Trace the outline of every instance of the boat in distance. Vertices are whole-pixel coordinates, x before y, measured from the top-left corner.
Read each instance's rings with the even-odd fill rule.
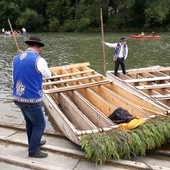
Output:
[[[131,35],[128,37],[136,39],[158,39],[162,37],[158,35]]]
[[[8,35],[0,34],[0,38],[13,38],[13,35],[12,34]],[[15,38],[22,38],[24,36],[22,35],[15,35]]]
[[[101,133],[116,129],[120,126],[112,122],[108,117],[113,111],[119,107],[121,107],[125,109],[134,116],[140,118],[148,118],[154,116],[167,114],[167,108],[164,107],[154,102],[150,97],[135,93],[128,89],[124,86],[121,86],[110,79],[96,72],[88,67],[91,64],[87,63],[81,63],[73,64],[62,66],[51,67],[52,77],[48,79],[44,79],[43,86],[44,96],[43,101],[48,111],[49,116],[52,120],[54,127],[59,128],[64,135],[73,142],[80,145],[80,140],[82,136],[89,134]]]

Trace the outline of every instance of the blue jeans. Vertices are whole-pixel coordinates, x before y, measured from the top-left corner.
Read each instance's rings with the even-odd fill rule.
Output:
[[[42,107],[41,103],[23,103],[15,101],[14,102],[21,110],[23,115],[26,122],[26,126],[28,141],[29,147],[28,149],[29,153],[34,153],[39,150],[39,146],[46,124]]]

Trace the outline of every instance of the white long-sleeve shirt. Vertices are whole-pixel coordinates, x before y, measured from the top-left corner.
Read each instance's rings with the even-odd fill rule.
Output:
[[[123,58],[124,57],[124,61],[127,57],[128,55],[128,47],[126,44],[126,50],[125,57],[123,55],[123,46],[125,45],[120,43],[120,51],[118,56],[119,58]],[[106,46],[108,46],[110,48],[116,48],[118,44],[119,43],[112,43],[104,42]]]
[[[41,57],[42,58],[38,59],[37,63],[37,67],[38,69],[41,73],[44,78],[50,78],[51,76],[51,72],[48,68],[48,67],[47,63],[45,59]]]
[[[37,60],[37,67],[38,71],[40,71],[43,77],[46,78],[50,78],[51,76],[51,72],[48,68],[48,65],[45,59],[41,57]],[[33,48],[27,48],[26,52],[28,50],[33,51],[38,54]]]

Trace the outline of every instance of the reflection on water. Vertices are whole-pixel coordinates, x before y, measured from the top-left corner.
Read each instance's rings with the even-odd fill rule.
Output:
[[[165,38],[163,34],[161,39],[151,39],[131,40],[131,42],[129,42],[130,46],[130,49],[133,57],[132,58],[130,54],[129,57],[130,59],[131,57],[131,61],[136,61],[137,65],[136,67],[135,64],[133,64],[129,63],[129,60],[127,61],[130,68],[136,68],[152,66],[157,65],[168,66],[170,65],[169,56],[170,52],[169,51],[169,47],[170,37],[168,36]]]
[[[45,57],[49,64],[49,67],[61,65],[65,65],[71,63],[75,63],[90,62],[91,68],[102,74],[103,74],[103,59],[101,37],[101,33],[82,33],[84,34],[76,33],[44,33],[39,35],[42,39],[46,45],[42,52],[42,56]],[[166,66],[170,66],[170,61],[169,59],[170,53],[169,49],[170,45],[170,33],[159,33],[162,37],[159,39],[151,39],[147,40],[133,39],[128,38],[129,53],[128,57],[126,61],[126,65],[127,69],[138,68],[152,66],[157,65]],[[0,100],[0,115],[1,119],[8,122],[16,120],[23,122],[19,109],[13,104],[11,95],[12,89],[12,80],[11,76],[12,72],[12,62],[13,56],[17,54],[16,47],[13,38],[2,38],[1,36],[0,41]],[[122,37],[128,37],[131,33],[106,33],[105,36],[105,40],[109,42],[116,42]],[[113,50],[107,47],[106,47],[105,51],[106,57],[106,70],[113,70],[114,67],[112,59],[113,55]],[[24,43],[25,39],[21,38],[18,38],[17,41],[21,49],[23,50],[27,47]]]

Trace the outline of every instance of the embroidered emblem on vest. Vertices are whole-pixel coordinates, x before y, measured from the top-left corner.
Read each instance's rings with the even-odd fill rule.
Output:
[[[20,60],[24,60],[22,59],[26,58],[27,53],[23,53],[22,55],[21,53]]]
[[[38,92],[41,98],[43,96],[43,92],[44,91],[40,90]]]
[[[24,93],[25,89],[25,87],[20,80],[18,80],[16,86],[16,93],[19,97],[20,96]]]

